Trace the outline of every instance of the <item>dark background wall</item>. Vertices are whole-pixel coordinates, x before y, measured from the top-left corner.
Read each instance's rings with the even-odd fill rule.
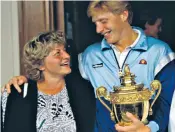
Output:
[[[134,14],[133,21],[132,25],[140,26],[141,20],[141,18],[140,18],[142,15],[144,10],[147,10],[160,16],[163,18],[162,28],[162,32],[160,34],[160,39],[168,43],[173,50],[175,51],[175,14],[174,16],[175,8],[175,1],[134,1],[132,2],[131,2]]]
[[[65,14],[66,12],[70,14],[70,20],[72,24],[73,30],[73,40],[71,44],[74,53],[79,53],[83,51],[89,45],[102,39],[102,37],[95,33],[95,24],[92,23],[90,18],[87,17],[87,9],[89,2],[90,1],[65,1]],[[143,10],[150,10],[158,12],[163,18],[163,20],[162,31],[160,35],[160,39],[168,43],[173,50],[175,51],[175,14],[174,16],[175,8],[175,1],[132,1],[131,3],[133,10],[134,14],[132,26],[139,26],[140,18],[141,14]]]

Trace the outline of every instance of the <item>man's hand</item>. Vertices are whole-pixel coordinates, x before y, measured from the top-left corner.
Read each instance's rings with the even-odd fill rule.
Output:
[[[115,125],[116,130],[119,132],[151,132],[150,128],[147,126],[146,126],[138,119],[133,115],[131,113],[127,112],[126,114],[128,118],[132,121],[132,124],[129,126],[121,126],[118,124]]]
[[[21,90],[21,87],[20,89],[19,85],[23,85],[22,84],[27,82],[27,78],[24,76],[17,76],[13,77],[13,78],[9,80],[9,82],[2,87],[1,92],[2,92],[6,89],[7,89],[7,93],[11,93],[11,88],[10,88],[12,84],[13,84],[16,89],[20,94]]]

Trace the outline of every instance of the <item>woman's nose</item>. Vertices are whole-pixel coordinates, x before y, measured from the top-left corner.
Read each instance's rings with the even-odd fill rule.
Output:
[[[70,56],[65,50],[63,54],[64,58],[70,58]]]

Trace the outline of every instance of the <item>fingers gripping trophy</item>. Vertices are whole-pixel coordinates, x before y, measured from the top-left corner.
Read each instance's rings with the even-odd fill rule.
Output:
[[[124,126],[128,126],[133,122],[126,116],[126,112],[129,112],[139,119],[145,124],[147,123],[147,119],[148,115],[152,115],[153,114],[152,107],[160,94],[161,90],[161,83],[157,80],[152,81],[150,85],[151,86],[151,90],[150,91],[147,87],[146,89],[143,84],[136,84],[135,80],[135,76],[132,72],[131,74],[128,64],[126,64],[124,68],[124,74],[120,75],[121,85],[120,87],[114,86],[114,92],[107,94],[107,91],[105,87],[101,87],[97,88],[96,93],[98,98],[103,105],[109,110],[110,114],[112,120],[119,123],[119,125]],[[112,108],[109,107],[101,98],[101,97],[105,97],[103,98],[107,100],[112,104]],[[154,94],[156,96],[150,105],[149,101]]]

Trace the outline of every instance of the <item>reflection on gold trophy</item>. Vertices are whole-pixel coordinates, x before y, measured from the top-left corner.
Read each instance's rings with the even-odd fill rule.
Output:
[[[121,82],[121,86],[119,87],[114,86],[114,92],[111,92],[109,95],[105,87],[101,87],[97,88],[96,93],[98,98],[103,105],[109,110],[111,117],[112,120],[117,122],[122,126],[127,126],[131,124],[132,123],[130,119],[127,118],[126,113],[127,112],[128,112],[132,113],[135,117],[139,119],[144,123],[146,124],[147,122],[147,118],[148,114],[151,115],[153,114],[152,107],[160,94],[161,90],[161,83],[157,80],[152,81],[151,84],[150,83],[152,89],[150,91],[147,87],[146,89],[143,84],[136,84],[135,79],[135,75],[130,72],[130,69],[128,65],[126,63],[124,70],[124,74],[122,74],[120,78]],[[111,102],[112,106],[112,108],[105,104],[101,97]],[[157,93],[154,98],[153,102],[152,102],[150,106],[149,101],[151,98],[156,92],[157,90]]]

